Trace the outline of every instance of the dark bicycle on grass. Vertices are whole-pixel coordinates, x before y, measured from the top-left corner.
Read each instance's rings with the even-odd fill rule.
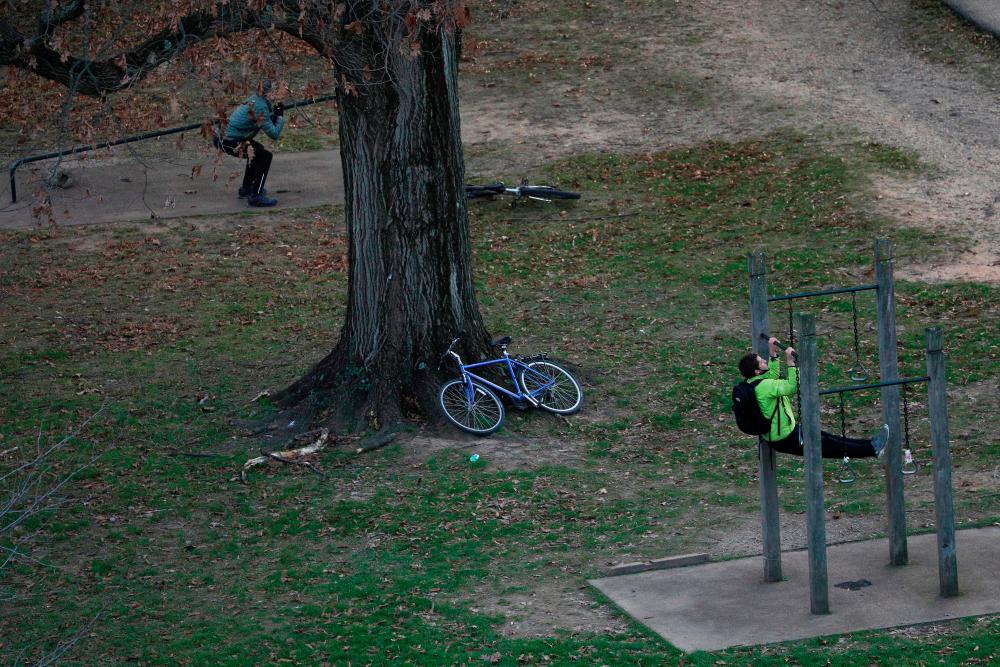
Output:
[[[506,185],[502,182],[484,185],[465,184],[466,199],[492,198],[500,195],[513,197],[511,204],[512,208],[520,200],[526,199],[535,201],[548,202],[555,200],[575,200],[581,197],[580,193],[561,190],[551,186],[543,185],[531,185],[525,179],[519,185],[512,187]]]
[[[506,349],[512,337],[506,336],[493,342],[493,346],[501,349],[501,357],[466,365],[453,348],[462,336],[458,336],[451,343],[441,359],[450,356],[457,362],[462,377],[444,383],[439,390],[439,406],[449,421],[462,430],[479,435],[490,434],[500,428],[505,416],[505,411],[498,393],[506,396],[519,404],[527,404],[556,414],[567,415],[579,411],[583,402],[583,392],[578,382],[569,372],[542,355],[526,357],[510,356]],[[492,366],[503,367],[507,371],[503,375],[510,378],[514,392],[495,383],[472,371]]]

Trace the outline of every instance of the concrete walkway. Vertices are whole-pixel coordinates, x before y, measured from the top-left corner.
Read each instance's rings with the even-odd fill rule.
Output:
[[[939,596],[936,534],[908,537],[909,565],[902,567],[888,566],[889,548],[887,539],[828,546],[829,615],[810,614],[808,559],[806,550],[782,553],[783,582],[764,583],[761,556],[599,579],[589,582],[621,608],[682,651],[719,650],[733,646],[749,646],[835,634],[924,623],[1000,612],[1000,527],[957,531],[956,540],[960,596],[945,599]]]
[[[944,0],[945,4],[958,14],[981,29],[1000,37],[1000,2],[996,0]]]
[[[53,204],[53,217],[59,225],[73,225],[172,218],[196,215],[236,213],[272,209],[254,209],[236,197],[245,163],[228,155],[217,165],[214,151],[200,159],[167,160],[152,158],[141,160],[130,157],[96,159],[92,157],[65,159],[59,168],[72,176],[72,186],[65,189],[53,188],[49,191]],[[340,153],[336,150],[307,152],[275,152],[266,188],[279,201],[278,208],[297,208],[327,204],[344,204],[344,192]],[[0,229],[27,228],[39,223],[31,211],[36,204],[33,191],[39,188],[41,177],[56,161],[43,161],[22,166],[16,173],[17,202],[12,205],[9,178],[5,178],[0,193]]]

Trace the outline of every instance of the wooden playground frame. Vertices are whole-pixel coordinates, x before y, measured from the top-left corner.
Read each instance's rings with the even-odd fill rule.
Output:
[[[927,376],[914,378],[899,378],[893,278],[893,246],[889,239],[876,239],[874,243],[875,284],[769,297],[767,291],[765,254],[761,252],[748,254],[749,292],[752,348],[763,357],[768,355],[766,336],[769,331],[768,303],[837,294],[875,291],[879,352],[880,381],[875,383],[821,390],[819,386],[815,318],[813,314],[798,312],[794,315],[794,327],[799,333],[801,420],[805,465],[807,541],[809,554],[810,604],[812,614],[830,614],[828,592],[822,458],[820,440],[820,395],[878,388],[881,393],[882,421],[889,425],[890,432],[884,455],[888,525],[889,565],[904,566],[908,561],[900,430],[900,386],[912,383],[927,383],[933,459],[939,582],[940,596],[950,598],[958,595],[957,564],[947,409],[947,391],[943,350],[943,335],[940,328],[927,328],[925,332]],[[782,581],[780,537],[776,470],[776,452],[762,439],[759,448],[759,489],[761,505],[764,578],[766,582]]]

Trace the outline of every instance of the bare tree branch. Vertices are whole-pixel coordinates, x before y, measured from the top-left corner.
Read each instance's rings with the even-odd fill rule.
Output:
[[[79,465],[53,482],[51,476],[53,471],[50,459],[84,431],[92,421],[104,412],[106,405],[102,406],[73,431],[51,446],[43,447],[41,427],[34,457],[0,477],[0,537],[8,544],[0,544],[0,551],[4,556],[0,561],[0,573],[14,560],[49,567],[54,566],[18,548],[20,540],[14,533],[14,529],[27,520],[44,512],[52,512],[68,504],[68,499],[56,497],[56,493],[94,460]],[[61,641],[56,647],[40,656],[34,664],[38,666],[55,664],[72,648],[90,633],[101,612],[97,613],[88,623],[78,629],[74,635]],[[14,664],[20,664],[24,655],[35,647],[25,646],[15,659]],[[3,602],[17,602],[16,595]]]
[[[85,7],[85,0],[75,0],[65,6],[60,6],[55,3],[48,3],[40,13],[38,35],[51,35],[55,28],[63,24],[79,18],[83,14]]]
[[[56,452],[66,447],[68,443],[80,434],[106,407],[102,406],[73,432],[38,454],[31,460],[17,467],[0,477],[0,483],[10,484],[9,488],[4,490],[4,497],[0,506],[0,536],[9,534],[18,526],[30,518],[43,512],[57,509],[65,503],[54,496],[60,489],[71,481],[84,466],[79,467],[53,484],[46,480],[42,466]],[[8,561],[15,556],[21,556],[16,547],[12,550],[8,549]]]
[[[303,40],[320,53],[331,54],[334,33],[330,28],[329,16],[325,17],[322,3],[314,2],[300,4],[297,0],[283,0],[271,3],[265,10],[254,11],[247,2],[220,3],[210,9],[192,12],[177,17],[169,29],[162,30],[136,45],[104,58],[90,59],[70,54],[53,47],[50,39],[55,29],[84,15],[85,2],[78,0],[67,6],[41,12],[36,35],[26,35],[10,21],[0,18],[0,64],[23,69],[77,91],[81,94],[95,97],[126,89],[191,46],[212,38],[237,34],[256,29],[277,29]],[[331,14],[327,5],[325,14]]]

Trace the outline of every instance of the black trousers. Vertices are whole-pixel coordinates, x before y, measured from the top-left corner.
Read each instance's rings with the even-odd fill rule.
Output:
[[[250,196],[262,193],[269,171],[273,155],[256,140],[238,140],[226,139],[221,142],[221,149],[228,154],[242,158],[249,158],[245,171],[241,191]]]
[[[875,457],[876,453],[869,439],[861,439],[838,436],[825,431],[821,431],[821,449],[823,458],[841,459],[845,456],[852,458],[864,458]],[[801,456],[805,455],[802,447],[799,442],[800,426],[796,425],[792,432],[782,440],[771,442],[765,439],[764,442],[771,445],[777,452]]]

